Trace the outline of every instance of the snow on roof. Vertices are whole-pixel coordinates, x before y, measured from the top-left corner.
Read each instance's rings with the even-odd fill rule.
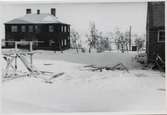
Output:
[[[41,23],[39,24],[55,23],[59,23],[64,24],[66,23],[62,23],[62,22],[58,20],[58,18],[50,14],[26,14],[25,16],[18,18],[16,18],[5,23],[6,24],[34,24],[39,23],[37,24]]]

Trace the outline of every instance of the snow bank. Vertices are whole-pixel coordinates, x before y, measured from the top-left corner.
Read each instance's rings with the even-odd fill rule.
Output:
[[[50,57],[42,54],[35,57],[34,64],[39,70],[53,72],[53,75],[61,72],[65,72],[65,74],[61,76],[54,79],[52,84],[45,83],[42,79],[38,78],[28,77],[24,77],[5,82],[3,83],[2,88],[2,97],[3,103],[2,108],[3,112],[135,112],[152,112],[165,111],[165,80],[158,71],[145,70],[137,69],[130,69],[130,72],[116,70],[114,71],[93,72],[84,70],[82,70],[83,66],[92,63],[100,64],[102,65],[108,63],[112,64],[116,63],[116,59],[125,61],[127,67],[134,67],[135,64],[131,61],[132,54],[124,57],[119,54],[110,54],[106,53],[97,55],[95,54],[83,54],[72,56],[74,55],[66,53],[62,54],[57,54],[53,55],[53,52],[46,52],[48,54],[50,53]],[[114,62],[109,60],[115,59]],[[116,58],[112,57],[116,55]],[[80,61],[80,63],[76,62]]]

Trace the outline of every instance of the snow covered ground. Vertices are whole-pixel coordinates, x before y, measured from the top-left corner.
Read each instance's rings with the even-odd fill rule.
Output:
[[[77,54],[74,50],[68,50],[63,53],[50,51],[40,51],[41,53],[35,55],[33,63],[39,70],[44,71],[53,72],[49,77],[61,72],[64,72],[64,74],[54,79],[52,84],[45,83],[43,79],[31,77],[23,77],[8,81],[3,82],[2,87],[2,111],[6,113],[21,112],[25,112],[29,113],[34,112],[152,112],[165,112],[165,78],[161,76],[164,74],[157,71],[147,70],[142,69],[142,65],[135,62],[134,57],[136,54],[136,52],[131,52],[123,54],[118,52],[110,52],[96,53],[94,52],[90,54],[88,53],[81,53]],[[89,71],[84,68],[84,65],[91,65],[89,64],[113,66],[121,61],[129,70],[129,72],[117,70],[113,71],[109,71],[105,70],[101,72],[99,71]],[[46,75],[40,75],[41,78],[46,78]],[[20,63],[21,69],[22,67]]]

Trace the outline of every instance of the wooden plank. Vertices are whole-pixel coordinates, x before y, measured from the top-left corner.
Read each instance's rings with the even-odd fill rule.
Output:
[[[29,65],[28,61],[21,55],[17,53],[17,55],[23,63],[29,72],[34,72],[34,71],[31,66],[32,65]]]
[[[7,65],[4,71],[3,77],[7,77],[6,76],[8,72],[10,67],[14,68],[12,67],[12,63],[14,60],[14,58],[9,59],[7,61]]]

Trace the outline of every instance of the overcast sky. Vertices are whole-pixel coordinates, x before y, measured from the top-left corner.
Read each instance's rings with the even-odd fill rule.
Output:
[[[27,7],[32,9],[32,13],[36,13],[36,10],[39,9],[41,13],[50,13],[50,8],[56,8],[56,15],[59,19],[61,21],[71,24],[71,28],[73,28],[78,31],[81,35],[83,38],[88,31],[90,21],[94,21],[98,30],[104,32],[110,32],[114,30],[114,28],[118,27],[123,31],[128,30],[130,25],[132,26],[132,33],[144,34],[146,31],[146,22],[147,4],[143,2],[144,3],[130,3],[126,2],[128,3],[103,3],[99,4],[97,3],[71,4],[73,3],[67,4],[69,3],[63,4],[55,4],[57,3],[51,4],[50,3],[44,4],[39,4],[41,3],[35,4],[28,4],[22,3],[16,4],[1,4],[0,9],[0,38],[4,38],[4,27],[3,23],[4,23],[14,18],[17,18],[25,15],[25,11]]]

